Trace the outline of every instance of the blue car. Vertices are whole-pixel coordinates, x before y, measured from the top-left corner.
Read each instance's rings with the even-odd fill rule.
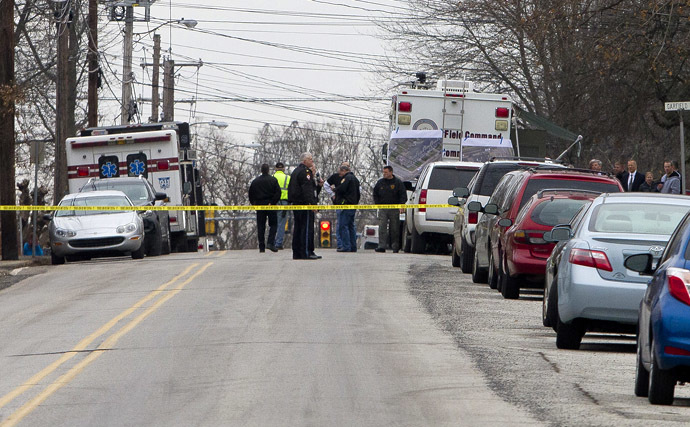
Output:
[[[643,397],[647,396],[652,404],[669,405],[673,403],[675,386],[677,382],[690,382],[690,280],[690,213],[684,216],[672,235],[657,265],[653,267],[653,258],[651,254],[639,254],[628,257],[625,262],[626,267],[643,275],[653,275],[640,305],[637,351],[637,363],[635,387],[635,395]]]

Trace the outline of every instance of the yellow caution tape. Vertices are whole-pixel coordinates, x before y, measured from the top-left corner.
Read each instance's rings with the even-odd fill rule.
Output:
[[[424,208],[428,209],[441,208],[455,208],[455,206],[444,204],[387,204],[383,205],[285,205],[223,206],[151,206],[28,206],[0,205],[0,211],[103,211],[146,211],[150,210],[161,211],[252,211],[267,210],[271,211],[286,210],[337,210],[341,209],[346,210],[350,209],[365,210],[390,209],[407,209]]]

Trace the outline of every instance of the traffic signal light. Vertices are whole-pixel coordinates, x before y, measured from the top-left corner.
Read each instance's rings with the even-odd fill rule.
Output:
[[[331,248],[331,225],[330,221],[320,221],[320,240],[322,248]]]

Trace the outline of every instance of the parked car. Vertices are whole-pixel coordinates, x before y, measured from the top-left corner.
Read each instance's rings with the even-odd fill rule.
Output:
[[[634,391],[637,396],[648,397],[651,404],[673,404],[676,382],[690,382],[690,295],[688,291],[690,283],[690,248],[687,244],[690,240],[690,212],[682,220],[672,235],[655,268],[653,254],[646,253],[629,256],[625,262],[626,268],[647,276],[653,274],[640,304],[638,327],[637,354],[637,365]]]
[[[137,177],[100,178],[90,178],[86,184],[79,191],[84,192],[103,190],[118,190],[124,192],[136,206],[151,206],[160,205],[167,197],[167,193],[156,192],[153,186],[142,176]],[[157,256],[163,254],[169,254],[171,250],[169,215],[168,211],[162,210],[152,210],[144,212],[143,217],[146,235],[146,256]]]
[[[466,186],[481,167],[483,163],[475,162],[443,161],[428,164],[422,171],[408,204],[446,204],[452,193],[453,188]],[[426,251],[427,243],[434,243],[440,245],[446,245],[452,243],[453,223],[456,208],[436,208],[428,210],[424,208],[416,208],[414,209],[406,209],[406,218],[403,236],[403,248],[404,252],[422,253]]]
[[[507,227],[513,223],[519,211],[538,191],[548,189],[572,189],[594,191],[603,193],[623,191],[620,182],[613,176],[588,170],[565,168],[534,168],[527,170],[519,170],[508,173],[499,183],[485,207],[477,202],[467,205],[469,210],[483,211],[489,215],[483,215],[476,228],[475,235],[475,260],[473,270],[473,278],[488,282],[491,288],[497,288],[500,283],[498,279],[500,275],[512,275],[505,264],[503,235]],[[502,226],[497,223],[503,219],[509,219]]]
[[[58,210],[50,217],[49,232],[52,265],[64,264],[66,258],[71,261],[81,259],[89,259],[93,256],[120,255],[131,254],[132,259],[140,259],[144,257],[144,224],[140,213],[132,210]],[[121,191],[93,191],[95,192],[69,194],[62,199],[58,206],[95,206],[129,207],[134,206],[130,199]]]
[[[504,233],[499,234],[500,245],[503,249],[498,253],[501,257],[498,261],[499,268],[498,287],[505,298],[510,299],[515,299],[519,297],[521,288],[534,288],[543,289],[546,263],[556,243],[543,240],[543,233],[550,230],[556,225],[568,223],[583,205],[587,204],[601,193],[587,190],[567,190],[555,189],[540,191],[532,197],[519,212],[512,226],[507,227]]]
[[[570,224],[556,227],[543,237],[547,240],[558,242],[547,262],[543,303],[543,313],[545,323],[551,325],[557,334],[556,341],[557,347],[563,349],[578,349],[585,333],[589,331],[635,333],[638,320],[639,306],[646,289],[647,278],[625,267],[624,259],[632,255],[649,252],[655,260],[660,257],[674,229],[690,209],[690,198],[679,195],[648,193],[622,193],[618,194],[602,194],[574,218]]]
[[[474,260],[475,232],[476,224],[482,216],[482,212],[471,212],[466,208],[467,204],[473,201],[477,201],[484,205],[489,199],[501,178],[507,173],[516,170],[543,166],[556,167],[560,165],[545,159],[537,159],[517,158],[511,159],[497,158],[484,163],[480,169],[467,186],[454,189],[453,196],[457,197],[457,203],[458,209],[454,217],[453,233],[452,266],[460,267],[463,273],[471,273]]]
[[[362,233],[361,244],[362,249],[375,249],[378,247],[379,235],[379,225],[365,225]]]

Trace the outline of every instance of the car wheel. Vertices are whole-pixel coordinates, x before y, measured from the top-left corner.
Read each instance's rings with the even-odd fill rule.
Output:
[[[490,249],[489,256],[489,264],[487,278],[488,283],[490,288],[493,289],[497,289],[498,283],[498,279],[494,266],[493,252]]]
[[[664,370],[659,367],[655,356],[654,345],[654,341],[652,341],[651,348],[651,368],[649,374],[649,379],[648,398],[651,404],[670,405],[673,403],[676,380],[672,373],[668,370]]]
[[[551,286],[552,292],[549,293],[546,284],[545,284],[543,300],[542,313],[542,319],[544,327],[554,327],[557,323],[555,319],[557,318],[557,284],[555,276]]]
[[[457,253],[456,251],[456,247],[455,243],[453,243],[451,253],[452,251],[452,266],[455,267],[460,267],[460,258]]]
[[[641,351],[641,345],[640,340],[638,335],[637,346],[637,357],[636,355],[637,363],[635,377],[635,383],[634,392],[636,396],[641,397],[647,397],[649,392],[649,380],[650,376],[648,371],[645,368],[642,362]]]
[[[63,256],[57,256],[53,253],[51,251],[51,264],[54,265],[61,265],[65,263],[65,257]]]
[[[423,236],[416,231],[414,224],[412,224],[411,241],[411,252],[415,254],[424,254],[426,247],[426,243]]]
[[[132,251],[131,254],[132,259],[143,259],[145,254],[145,240],[136,251]]]
[[[478,260],[475,254],[473,261],[472,268],[472,279],[473,283],[487,283],[487,271],[486,271],[478,266]]]
[[[556,341],[557,348],[562,349],[578,350],[585,332],[583,325],[577,319],[569,324],[564,323],[558,318],[557,336]]]
[[[407,226],[405,226],[403,232],[403,250],[406,254],[411,252],[411,239],[409,233],[407,229]]]
[[[497,279],[501,281],[501,295],[506,299],[518,299],[520,294],[520,288],[518,280],[515,278],[510,277],[509,272],[505,272],[501,264],[499,267],[499,278]]]
[[[159,225],[154,231],[155,234],[150,239],[146,237],[146,241],[150,241],[150,242],[146,251],[146,255],[151,256],[161,256],[163,249],[163,240],[162,231]]]
[[[472,267],[474,259],[474,249],[470,246],[461,238],[461,244],[460,265],[462,272],[468,274],[472,272]]]

